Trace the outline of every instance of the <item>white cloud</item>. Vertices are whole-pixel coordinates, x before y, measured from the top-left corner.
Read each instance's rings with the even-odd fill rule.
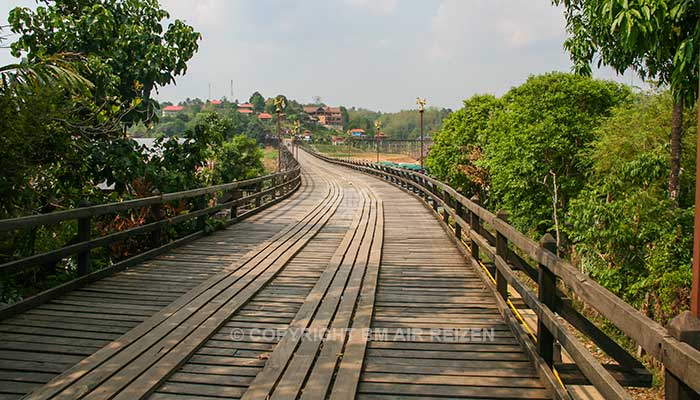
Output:
[[[442,0],[430,22],[430,40],[428,48],[428,59],[437,62],[449,61],[454,53],[462,53],[466,49],[482,49],[485,44],[515,49],[531,46],[547,40],[561,40],[564,32],[564,21],[560,9],[554,8],[548,0]]]
[[[366,10],[374,14],[385,15],[393,14],[396,10],[398,6],[398,0],[344,0],[347,4],[353,7]]]

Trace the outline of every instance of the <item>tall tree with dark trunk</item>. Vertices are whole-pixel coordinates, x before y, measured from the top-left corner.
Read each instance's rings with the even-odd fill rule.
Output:
[[[596,59],[598,65],[608,65],[621,72],[632,69],[644,79],[655,81],[659,86],[670,86],[675,99],[671,137],[671,171],[669,179],[669,197],[676,202],[680,189],[680,169],[683,104],[692,104],[697,96],[697,71],[700,42],[700,21],[695,0],[685,0],[621,1],[615,0],[553,0],[554,5],[564,5],[568,32],[572,35],[563,44],[570,54],[577,72],[585,74],[591,74],[591,63]]]

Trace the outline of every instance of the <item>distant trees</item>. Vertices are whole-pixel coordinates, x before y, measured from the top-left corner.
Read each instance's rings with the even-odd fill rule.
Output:
[[[439,131],[433,135],[433,144],[430,149],[429,156],[426,161],[426,165],[432,175],[443,181],[448,182],[464,194],[470,197],[475,194],[479,194],[481,199],[486,200],[490,184],[488,172],[483,165],[484,151],[489,139],[489,123],[502,107],[501,101],[492,95],[476,95],[463,102],[463,107],[445,118]]]
[[[256,91],[251,96],[249,100],[249,101],[253,106],[253,110],[257,113],[263,112],[265,108],[265,99],[260,93]]]

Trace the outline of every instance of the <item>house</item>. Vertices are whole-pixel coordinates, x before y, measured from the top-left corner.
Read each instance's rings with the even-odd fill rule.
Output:
[[[303,140],[309,142],[307,141],[311,141],[312,137],[311,131],[309,130],[305,130],[303,133]]]
[[[261,120],[269,121],[273,118],[271,114],[263,112],[258,115],[258,119]]]
[[[184,108],[183,106],[169,105],[170,106],[165,106],[162,110],[162,116],[173,116],[185,109]]]
[[[332,145],[340,145],[345,144],[346,139],[345,137],[333,136],[331,138]]]
[[[218,106],[222,105],[222,101],[220,100],[218,100],[214,99],[216,100],[212,100],[211,99],[210,104],[214,106]]]
[[[242,114],[251,115],[253,114],[253,110],[248,108],[238,108],[238,110],[237,111]]]
[[[356,128],[349,130],[349,134],[354,137],[361,137],[365,134],[365,130],[361,128]]]
[[[317,121],[321,125],[327,128],[341,130],[343,129],[342,115],[340,107],[311,106],[305,106],[302,110],[312,118],[310,119]]]

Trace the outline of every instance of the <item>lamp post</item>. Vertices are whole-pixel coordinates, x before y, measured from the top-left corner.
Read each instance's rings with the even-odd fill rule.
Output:
[[[282,167],[282,163],[281,159],[282,155],[282,147],[280,131],[280,125],[281,121],[280,118],[280,114],[286,106],[286,102],[283,96],[279,96],[275,98],[274,103],[276,111],[277,117],[277,133],[278,155],[278,162],[277,171],[281,172]]]
[[[376,152],[377,162],[379,162],[379,134],[381,131],[382,126],[382,122],[378,120],[374,123],[375,128],[375,132]]]
[[[298,144],[299,136],[301,131],[300,130],[301,126],[299,120],[295,120],[294,123],[294,137],[292,142],[295,155],[298,159]]]
[[[418,109],[420,117],[420,165],[422,171],[424,168],[424,121],[423,116],[425,108],[426,102],[425,98],[418,97],[416,100],[416,104],[418,105]]]

